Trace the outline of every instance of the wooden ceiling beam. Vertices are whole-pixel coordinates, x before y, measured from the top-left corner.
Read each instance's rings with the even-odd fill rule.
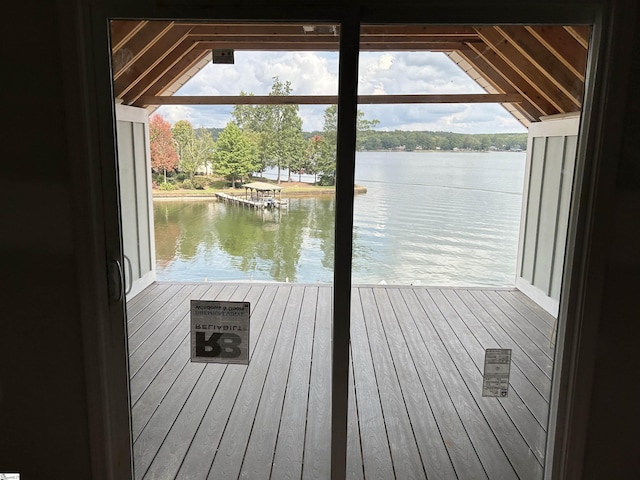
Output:
[[[137,101],[141,96],[152,96],[161,95],[168,88],[172,85],[179,79],[191,68],[206,56],[211,56],[211,52],[207,50],[192,49],[178,60],[177,62],[151,84],[141,93],[139,88],[131,90],[128,97],[130,104],[137,106],[147,106]]]
[[[120,96],[125,104],[132,104],[152,85],[160,79],[164,75],[186,55],[195,48],[193,43],[185,41],[181,41],[172,50],[150,69],[140,76],[135,83],[131,85],[129,89]],[[179,78],[175,77],[171,83]]]
[[[259,45],[261,43],[280,43],[284,45],[283,50],[290,44],[301,43],[320,44],[325,43],[333,45],[339,44],[340,36],[322,35],[306,35],[302,34],[294,35],[266,35],[262,36],[242,35],[221,35],[197,34],[191,31],[189,37],[195,41],[200,41],[217,42],[230,44],[234,43],[241,44],[247,43]],[[413,43],[420,46],[425,45],[445,43],[460,44],[467,42],[482,41],[476,36],[463,36],[459,37],[439,36],[381,35],[370,35],[362,34],[360,37],[360,43],[380,43],[384,44],[403,43]]]
[[[495,52],[538,92],[542,96],[555,107],[557,113],[565,113],[579,110],[579,105],[576,105],[575,99],[569,96],[561,90],[541,71],[511,43],[494,27],[477,27],[476,29],[489,48]]]
[[[522,114],[530,121],[538,121],[541,115],[546,114],[541,109],[534,104],[520,91],[511,83],[507,80],[488,62],[484,58],[480,56],[468,47],[457,52],[461,56],[488,82],[497,90],[504,93],[520,93],[523,97],[523,101],[515,105]]]
[[[591,33],[591,26],[566,26],[562,27],[579,42],[583,47],[583,48],[588,49],[589,45],[589,41]]]
[[[281,104],[312,105],[316,104],[327,105],[337,104],[338,99],[337,95],[316,95],[268,96],[241,95],[239,96],[145,96],[140,98],[140,104],[147,105],[274,105]],[[429,94],[425,95],[358,95],[358,104],[431,104],[454,103],[518,103],[524,99],[520,94]]]
[[[304,42],[285,44],[286,43],[263,42],[255,39],[253,43],[249,42],[241,44],[234,41],[226,42],[214,41],[210,40],[198,41],[193,42],[198,48],[209,49],[232,49],[238,51],[339,51],[339,42],[332,43],[326,42]]]
[[[485,101],[507,103],[515,117],[521,116],[521,121],[536,121],[542,116],[578,110],[582,96],[590,31],[590,26],[530,26],[480,27],[441,25],[361,25],[361,51],[428,51],[459,52],[458,61],[475,70],[474,76],[492,93],[492,97],[446,96],[400,96],[396,95],[359,97],[360,103],[435,103]],[[149,100],[157,101],[172,92],[189,71],[204,64],[204,59],[213,48],[230,48],[238,50],[307,51],[339,51],[339,25],[334,23],[223,23],[177,22],[172,26],[167,26],[171,22],[115,20],[111,22],[111,38],[114,61],[114,93],[128,104],[146,105]],[[336,26],[336,32],[304,32],[303,25]],[[336,103],[337,99],[321,96],[317,98],[301,97],[301,102]],[[184,102],[187,97],[179,97],[175,102]],[[256,96],[249,100],[236,100],[255,103]],[[216,102],[226,102],[218,96]],[[581,93],[576,93],[576,83]]]
[[[143,54],[152,47],[155,43],[160,38],[173,26],[174,22],[166,21],[155,21],[148,22],[120,48],[114,51],[112,57],[114,76],[115,80]]]
[[[339,51],[339,42],[330,43],[328,42],[300,42],[286,43],[262,42],[258,41],[243,43],[239,43],[235,41],[226,42],[206,40],[197,42],[198,48],[222,49],[226,48],[241,51]],[[363,51],[423,51],[446,52],[456,50],[464,47],[468,42],[449,42],[427,43],[422,44],[414,42],[399,43],[393,42],[384,43],[372,42],[360,43],[360,49]]]
[[[185,20],[180,22],[181,25],[188,25],[193,27],[208,26],[229,26],[235,29],[244,27],[253,28],[262,28],[267,27],[272,28],[295,27],[301,27],[302,25],[317,26],[338,26],[339,22],[323,21],[316,22],[290,21],[280,21],[276,22],[270,21],[208,21],[193,21]]]
[[[386,51],[390,52],[397,51],[411,51],[448,52],[458,50],[465,47],[468,43],[483,43],[478,41],[470,42],[449,42],[427,43],[418,43],[413,41],[405,42],[391,42],[383,43],[375,41],[375,42],[360,42],[360,51]]]
[[[114,82],[114,92],[117,98],[124,98],[125,94],[139,82],[144,76],[167,56],[180,42],[186,38],[188,33],[192,27],[181,25],[174,25],[149,49],[134,63],[121,74]]]
[[[269,37],[270,36],[299,36],[305,34],[301,24],[292,24],[266,25],[262,24],[248,25],[239,25],[226,23],[224,24],[200,24],[195,25],[192,31],[192,35],[200,36],[204,35],[239,36]],[[333,33],[326,33],[321,36],[333,36]],[[309,34],[309,36],[314,36],[319,34]]]
[[[181,25],[193,25],[195,35],[229,35],[252,36],[287,35],[298,35],[304,32],[303,26],[336,26],[336,34],[340,35],[340,25],[335,23],[224,23],[180,22]],[[477,34],[473,27],[467,26],[443,25],[363,25],[359,28],[362,35],[370,35],[428,36],[461,38],[470,36],[474,38]],[[331,33],[320,33],[310,32],[305,35],[313,36],[334,35]]]
[[[360,29],[361,35],[385,35],[414,36],[433,36],[440,37],[445,36],[454,38],[465,37],[476,37],[477,33],[472,26],[429,25],[371,25],[363,24]]]
[[[575,39],[567,30],[560,26],[526,26],[525,28],[543,44],[550,50],[554,52],[557,58],[579,78],[584,82],[585,78],[588,49]]]
[[[447,57],[451,60],[462,70],[476,83],[488,93],[506,93],[499,89],[492,83],[486,80],[484,76],[478,71],[477,67],[468,62],[458,51],[446,53]],[[523,102],[519,103],[504,103],[500,105],[526,128],[531,124],[532,120],[521,107],[522,103],[527,101],[523,98]]]
[[[501,33],[506,39],[550,80],[566,95],[572,99],[577,109],[581,108],[584,78],[580,78],[573,70],[569,68],[558,58],[556,53],[538,40],[534,35],[525,28],[521,26],[498,26],[494,28]]]
[[[286,51],[287,45],[294,43],[339,45],[340,38],[337,36],[307,36],[303,35],[289,36],[276,36],[270,35],[257,37],[255,36],[217,35],[213,36],[209,35],[192,35],[188,37],[195,42],[208,42],[226,44],[236,44],[241,45],[245,44],[258,45],[262,43],[277,44],[281,44],[282,49]]]
[[[110,40],[112,51],[113,53],[117,50],[143,27],[148,23],[147,21],[133,20],[112,20],[110,23]]]
[[[539,112],[538,117],[560,113],[560,110],[556,107],[544,97],[536,86],[528,79],[506,62],[494,50],[487,46],[481,47],[473,43],[469,48],[467,56],[471,64],[478,64],[482,61],[486,62],[533,105],[536,107]]]

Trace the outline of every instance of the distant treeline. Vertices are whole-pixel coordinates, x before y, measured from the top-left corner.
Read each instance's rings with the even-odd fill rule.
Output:
[[[481,151],[498,150],[502,151],[526,149],[527,139],[527,133],[466,134],[447,132],[415,131],[376,131],[372,130],[362,133],[359,143],[361,150],[375,151],[380,150],[396,150],[405,151],[428,150],[458,150]],[[320,130],[312,132],[303,132],[303,136],[307,140],[315,135],[324,135]],[[222,128],[208,128],[215,140]]]

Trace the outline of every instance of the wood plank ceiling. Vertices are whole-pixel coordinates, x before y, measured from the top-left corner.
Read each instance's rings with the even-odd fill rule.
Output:
[[[586,26],[502,26],[362,25],[360,45],[362,51],[431,51],[444,52],[491,95],[405,95],[361,96],[360,103],[442,103],[501,102],[525,127],[545,116],[581,111],[590,29]],[[112,63],[114,96],[125,104],[153,109],[162,104],[171,103],[209,104],[214,103],[237,104],[242,97],[170,97],[186,82],[211,60],[211,49],[299,51],[337,51],[339,46],[339,27],[334,25],[290,23],[199,23],[189,22],[113,20],[111,24]],[[335,103],[336,98],[328,96],[305,97],[299,96],[285,100],[290,103]],[[252,97],[253,102],[274,103],[274,98]]]

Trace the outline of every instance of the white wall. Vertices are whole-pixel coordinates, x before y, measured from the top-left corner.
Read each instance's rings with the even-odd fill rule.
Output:
[[[146,109],[117,104],[116,109],[118,161],[122,218],[122,232],[125,260],[124,270],[126,282],[127,300],[131,299],[155,280],[155,247],[153,225],[153,210],[151,192],[148,115]]]
[[[516,286],[554,316],[558,315],[569,214],[578,136],[579,114],[566,117],[550,117],[529,127],[529,133],[518,259]]]

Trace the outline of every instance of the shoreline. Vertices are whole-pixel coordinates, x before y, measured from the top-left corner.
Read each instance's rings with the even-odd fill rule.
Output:
[[[224,193],[228,195],[239,197],[245,196],[245,190],[242,187],[234,189],[202,190],[191,190],[181,189],[166,191],[161,191],[156,189],[152,190],[152,200],[192,199],[200,199],[205,200],[216,199],[216,193]],[[315,186],[303,187],[298,186],[288,189],[283,185],[282,194],[282,198],[295,198],[317,196],[335,195],[335,187],[317,187]],[[365,186],[355,185],[354,190],[354,194],[364,194],[368,192]]]

